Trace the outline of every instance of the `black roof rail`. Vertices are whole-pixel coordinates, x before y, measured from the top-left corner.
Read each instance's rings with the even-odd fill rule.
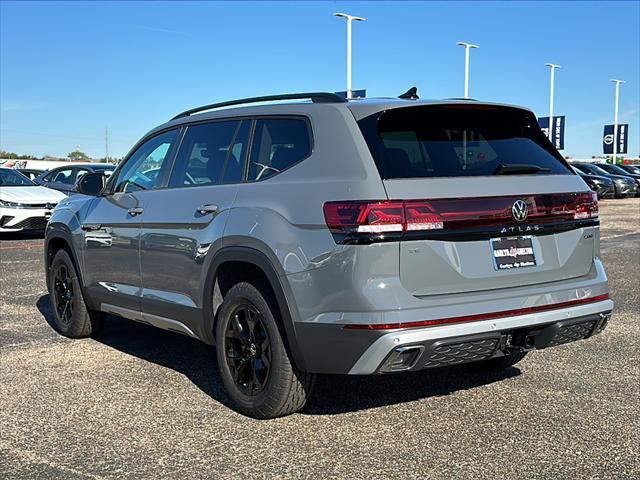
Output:
[[[315,103],[346,103],[348,100],[333,93],[321,92],[314,92],[310,93],[300,93],[273,95],[240,99],[229,101],[211,104],[187,110],[173,117],[172,120],[192,115],[199,112],[229,106],[270,101],[285,100],[308,99]]]

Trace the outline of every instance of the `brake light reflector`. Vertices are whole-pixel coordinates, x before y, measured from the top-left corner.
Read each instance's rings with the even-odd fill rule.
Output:
[[[411,328],[443,325],[496,319],[529,314],[565,308],[573,306],[603,301],[609,299],[609,294],[605,293],[596,296],[571,300],[553,304],[533,306],[510,310],[446,318],[411,322],[384,324],[349,324],[344,326],[343,329],[354,330],[385,330]]]

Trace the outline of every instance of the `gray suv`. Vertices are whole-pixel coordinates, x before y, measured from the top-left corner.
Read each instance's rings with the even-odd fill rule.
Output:
[[[255,418],[277,417],[302,409],[318,374],[373,375],[469,363],[475,371],[509,368],[531,351],[590,337],[604,329],[613,308],[599,251],[598,199],[541,132],[533,112],[512,106],[457,100],[429,101],[407,98],[346,100],[328,92],[255,98],[209,105],[182,113],[145,135],[108,179],[99,173],[86,174],[76,186],[81,193],[59,203],[48,224],[45,243],[46,275],[58,332],[72,338],[96,335],[108,313],[187,335],[216,346],[217,364],[232,407]]]

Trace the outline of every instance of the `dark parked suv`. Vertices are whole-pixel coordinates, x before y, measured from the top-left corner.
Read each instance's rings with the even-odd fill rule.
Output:
[[[636,181],[628,174],[622,175],[610,172],[601,168],[601,164],[577,163],[571,164],[577,169],[586,174],[600,176],[608,178],[614,183],[615,198],[624,198],[628,196],[634,196],[637,191]]]
[[[318,373],[361,375],[386,374],[474,362],[477,369],[504,369],[520,361],[528,352],[586,338],[603,331],[613,307],[599,253],[598,199],[544,136],[532,111],[511,106],[458,100],[424,101],[415,98],[346,100],[330,93],[280,95],[211,105],[184,112],[144,135],[107,181],[102,173],[86,173],[77,186],[80,193],[61,201],[48,224],[45,245],[47,279],[57,330],[73,339],[97,334],[109,312],[215,344],[221,378],[234,408],[253,417],[268,418],[295,412],[304,405]],[[238,106],[268,99],[269,105]]]
[[[597,166],[610,174],[615,175],[625,176],[629,177],[635,181],[636,187],[636,196],[640,196],[640,174],[634,173],[629,171],[621,166],[612,164],[598,164]]]

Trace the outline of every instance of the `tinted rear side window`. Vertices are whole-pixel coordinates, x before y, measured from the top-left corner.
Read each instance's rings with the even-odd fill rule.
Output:
[[[192,125],[188,126],[177,155],[175,164],[170,181],[170,187],[182,187],[206,185],[215,185],[220,183],[228,157],[232,155],[230,147],[241,121],[224,121],[218,122]]]
[[[281,118],[283,119],[258,119],[256,124],[248,173],[248,182],[262,180],[279,173],[309,156],[311,152],[311,141],[308,123],[303,119]]]
[[[478,176],[492,175],[523,165],[541,168],[540,173],[553,174],[572,174],[559,153],[555,151],[540,129],[534,115],[529,112],[507,107],[452,105],[411,107],[394,109],[362,119],[359,124],[383,179],[435,177]]]

